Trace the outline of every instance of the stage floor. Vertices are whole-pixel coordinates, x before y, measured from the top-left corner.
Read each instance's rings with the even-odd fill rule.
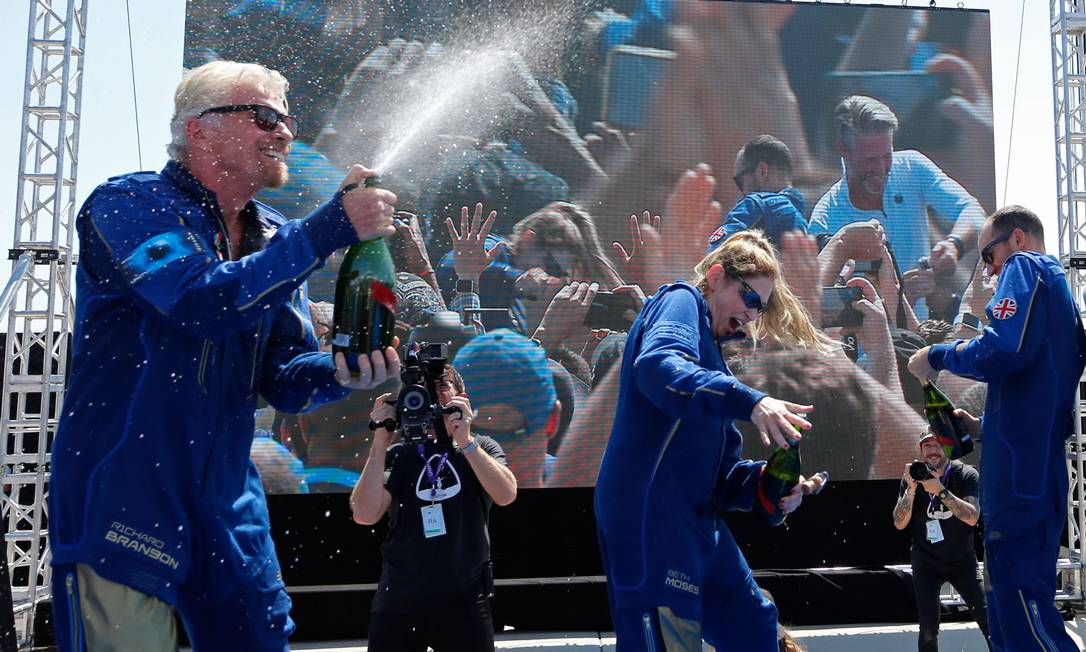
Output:
[[[869,652],[874,649],[884,652],[912,652],[916,651],[917,625],[889,625],[883,626],[796,628],[793,633],[809,652]],[[614,652],[614,633],[571,632],[567,633],[523,634],[509,631],[498,635],[496,647],[500,650],[529,650],[537,652]],[[957,652],[987,652],[987,648],[975,623],[946,623],[941,626],[940,649]],[[317,652],[365,652],[366,641],[343,641],[324,643],[301,643],[292,645],[291,650]],[[1086,649],[1086,616],[1078,615],[1074,620],[1066,622],[1068,630],[1081,649]]]

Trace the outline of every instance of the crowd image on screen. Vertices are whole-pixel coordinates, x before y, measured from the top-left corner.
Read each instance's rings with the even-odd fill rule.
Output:
[[[995,205],[987,12],[654,0],[592,0],[576,3],[452,0],[425,2],[189,0],[184,64],[189,68],[217,58],[257,62],[282,71],[290,81],[290,110],[302,123],[289,156],[290,178],[284,186],[257,195],[290,218],[304,216],[337,189],[347,164],[389,161],[380,182],[399,196],[395,235],[388,238],[397,270],[397,333],[402,341],[443,341],[478,414],[474,427],[499,442],[522,488],[593,486],[610,433],[628,330],[644,301],[665,284],[688,279],[700,260],[739,231],[761,230],[776,249],[786,284],[834,347],[787,354],[753,322],[742,339],[722,343],[721,355],[739,379],[782,399],[814,402],[804,455],[837,479],[897,478],[924,422],[921,386],[904,368],[910,354],[929,343],[981,333],[993,285],[979,256],[978,230]],[[371,434],[365,424],[375,396],[397,391],[397,378],[301,416],[260,409],[253,455],[272,492],[350,491],[362,470]],[[309,280],[310,315],[322,344],[329,342],[338,256]],[[938,381],[955,402],[976,403],[979,384],[957,377]],[[744,454],[762,460],[773,451],[746,431]],[[485,74],[460,74],[495,48]]]

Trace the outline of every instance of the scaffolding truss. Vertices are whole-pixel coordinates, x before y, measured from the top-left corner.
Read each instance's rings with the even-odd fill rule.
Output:
[[[1073,296],[1078,300],[1086,286],[1086,49],[1086,8],[1080,0],[1050,0],[1055,142],[1056,150],[1058,230],[1060,259],[1067,270]],[[1086,531],[1086,453],[1083,422],[1084,408],[1082,397],[1086,395],[1086,387],[1081,383],[1075,403],[1075,432],[1067,447],[1067,464],[1070,481],[1070,493],[1068,503],[1068,534],[1066,542],[1066,559],[1061,559],[1060,570],[1064,580],[1061,592],[1081,603],[1086,599],[1086,574],[1083,567],[1083,535]]]
[[[16,279],[7,316],[3,376],[5,399],[0,407],[0,441],[5,442],[0,513],[6,524],[6,554],[20,644],[30,646],[36,604],[49,597],[50,573],[46,506],[50,464],[49,453],[61,406],[74,313],[72,283],[76,176],[87,0],[30,0],[14,245],[10,258],[29,252],[33,261]],[[1086,289],[1086,7],[1081,0],[1050,0],[1057,176],[1059,252],[1076,298]],[[1086,458],[1082,401],[1076,401],[1075,435],[1067,446],[1067,466],[1071,481],[1066,553],[1058,564],[1064,579],[1059,598],[1080,601],[1086,600],[1086,572],[1083,567],[1083,534],[1086,530]]]
[[[62,400],[73,314],[72,279],[76,176],[87,0],[30,0],[29,17],[13,257],[29,251],[34,261],[16,281],[7,316],[3,376],[5,399],[0,410],[0,440],[5,442],[0,510],[6,526],[6,558],[11,578],[17,630],[22,647],[31,645],[36,604],[49,597],[50,578],[46,505],[50,464],[50,450]]]

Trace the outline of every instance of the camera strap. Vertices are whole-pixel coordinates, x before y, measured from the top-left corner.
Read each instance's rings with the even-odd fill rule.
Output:
[[[940,483],[946,488],[953,462],[948,461],[945,469],[940,479]],[[930,505],[929,513],[933,514],[937,511],[940,501],[937,495],[929,495]]]
[[[448,460],[448,452],[442,453],[439,459],[436,469],[432,468],[430,462],[425,453],[425,448],[423,444],[418,444],[417,449],[419,454],[424,463],[424,469],[431,486],[431,503],[435,502],[437,489],[437,481],[442,471]]]

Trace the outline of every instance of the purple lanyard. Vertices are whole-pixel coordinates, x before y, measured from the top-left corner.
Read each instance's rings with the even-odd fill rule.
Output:
[[[941,476],[940,483],[948,490],[947,483],[952,464],[952,463],[948,461],[946,468]],[[940,501],[937,495],[930,495],[930,506],[929,513],[934,514],[936,510],[937,506]]]
[[[425,471],[431,485],[431,501],[435,502],[437,489],[436,489],[438,478],[440,474],[447,462],[448,456],[447,452],[441,454],[436,470],[432,469],[428,459],[425,454],[424,444],[419,444],[417,450],[424,463]]]

